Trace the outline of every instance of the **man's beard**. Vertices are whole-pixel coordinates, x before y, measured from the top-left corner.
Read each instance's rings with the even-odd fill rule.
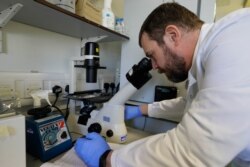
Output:
[[[177,55],[170,50],[171,49],[166,46],[164,46],[162,47],[164,55],[166,59],[165,69],[159,69],[160,74],[161,73],[165,73],[165,74],[169,80],[176,83],[181,82],[187,79],[188,75],[188,70],[186,70],[186,63],[183,57]]]

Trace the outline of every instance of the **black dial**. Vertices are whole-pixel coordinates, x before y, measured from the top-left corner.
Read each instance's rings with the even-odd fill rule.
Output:
[[[108,130],[106,133],[107,137],[112,137],[113,135],[113,131],[112,130]]]
[[[101,133],[102,128],[100,124],[98,123],[94,123],[90,125],[88,129],[88,132],[91,133],[92,132]]]

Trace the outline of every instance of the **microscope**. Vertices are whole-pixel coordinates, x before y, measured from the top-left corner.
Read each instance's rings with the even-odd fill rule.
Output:
[[[106,138],[107,141],[112,142],[118,143],[122,143],[126,142],[127,136],[127,131],[124,120],[124,109],[125,109],[124,105],[127,100],[139,89],[152,78],[151,74],[149,72],[152,68],[151,60],[147,58],[143,58],[139,63],[135,65],[127,72],[126,76],[128,83],[115,94],[108,102],[104,103],[102,108],[98,110],[95,110],[95,107],[90,107],[81,114],[78,118],[78,125],[80,128],[80,130],[84,135],[91,132],[95,132],[99,133]]]

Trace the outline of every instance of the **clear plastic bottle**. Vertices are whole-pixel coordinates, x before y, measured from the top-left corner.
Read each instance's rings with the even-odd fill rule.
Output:
[[[116,20],[115,31],[119,32],[119,33],[123,34],[123,31],[124,27],[122,21],[124,19],[120,18],[117,18]]]
[[[126,34],[124,22],[124,19],[122,18],[120,18],[120,22],[121,32],[122,34]]]
[[[102,10],[102,24],[103,26],[108,28],[114,30],[115,24],[115,20],[114,13],[113,13],[111,8],[112,0],[104,0],[104,8]]]

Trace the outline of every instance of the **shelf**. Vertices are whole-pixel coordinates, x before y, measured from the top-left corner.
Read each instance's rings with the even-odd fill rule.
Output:
[[[99,42],[121,41],[125,41],[129,39],[129,37],[109,29],[87,19],[83,17],[77,15],[61,8],[49,3],[44,0],[0,0],[0,11],[1,11],[7,8],[12,4],[19,3],[23,4],[23,8],[16,14],[12,20],[22,23],[48,30],[54,32],[74,37],[79,38],[88,38],[102,36],[108,36]]]

